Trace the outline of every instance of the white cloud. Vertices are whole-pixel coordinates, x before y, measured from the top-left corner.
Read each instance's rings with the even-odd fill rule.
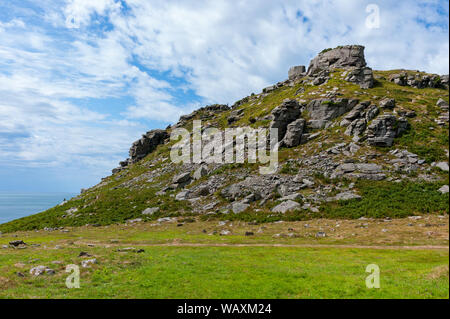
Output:
[[[253,1],[154,1],[130,0],[128,2],[132,15],[116,16],[114,20],[117,31],[135,40],[132,47],[140,62],[152,69],[171,72],[178,75],[184,73],[194,91],[209,101],[231,103],[235,100],[274,82],[286,78],[287,69],[294,64],[307,64],[310,58],[324,48],[355,43],[367,45],[367,59],[373,68],[421,68],[431,72],[448,73],[448,62],[443,61],[442,55],[448,55],[445,45],[449,27],[429,28],[426,23],[446,23],[446,17],[438,14],[429,7],[424,10],[421,4],[412,2],[395,4],[389,1],[380,1],[381,29],[368,29],[365,25],[367,3],[352,1],[273,1],[269,2]],[[444,47],[436,44],[444,40]]]
[[[113,0],[68,0],[65,8],[64,9],[65,20],[67,28],[78,28],[81,26],[89,24],[91,21],[91,15],[95,13],[99,15],[104,15],[106,11],[114,11],[120,9],[120,3]]]

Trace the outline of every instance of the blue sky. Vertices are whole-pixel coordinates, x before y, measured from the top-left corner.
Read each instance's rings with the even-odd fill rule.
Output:
[[[162,128],[177,121],[180,115],[209,103],[231,103],[253,92],[260,92],[262,88],[287,78],[287,71],[291,65],[306,65],[321,49],[346,44],[361,44],[366,46],[366,61],[375,69],[408,68],[448,75],[449,64],[448,21],[448,1],[427,0],[423,1],[331,1],[274,1],[126,0],[44,0],[36,1],[0,1],[0,191],[48,191],[77,192],[82,188],[94,185],[122,160],[126,158],[129,146],[143,133],[154,128]],[[379,7],[380,28],[367,28],[366,21],[369,14],[366,10],[368,4],[375,4]]]

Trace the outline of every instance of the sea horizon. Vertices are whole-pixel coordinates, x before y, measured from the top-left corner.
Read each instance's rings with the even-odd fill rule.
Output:
[[[77,195],[77,193],[71,192],[34,192],[24,191],[20,192],[16,191],[0,191],[0,224],[5,223],[20,218],[39,213],[60,204],[64,199],[68,200]]]

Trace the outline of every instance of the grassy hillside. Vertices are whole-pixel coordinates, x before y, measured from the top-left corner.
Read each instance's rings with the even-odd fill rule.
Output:
[[[366,181],[347,179],[333,179],[324,175],[312,165],[301,162],[305,158],[311,158],[341,143],[352,143],[352,138],[344,134],[345,128],[338,125],[323,129],[317,138],[305,144],[292,148],[281,148],[279,154],[279,176],[293,176],[306,169],[311,172],[310,176],[320,190],[326,190],[332,196],[354,183],[352,191],[363,196],[361,200],[325,202],[317,204],[318,211],[303,208],[284,214],[272,213],[271,209],[279,202],[281,195],[275,194],[263,204],[252,203],[246,211],[238,214],[224,214],[231,201],[221,196],[220,190],[239,181],[244,177],[258,174],[258,164],[234,164],[210,165],[208,175],[186,186],[189,191],[206,182],[212,177],[225,180],[215,192],[194,202],[186,200],[174,200],[175,195],[181,190],[169,190],[162,192],[176,174],[190,168],[182,164],[172,164],[169,158],[170,147],[173,142],[160,146],[141,161],[103,180],[99,184],[67,202],[39,214],[26,217],[0,225],[0,232],[84,225],[107,225],[126,222],[131,219],[155,220],[162,217],[181,216],[186,218],[197,217],[204,220],[215,219],[234,219],[266,221],[284,220],[300,220],[323,217],[349,218],[370,217],[404,217],[410,215],[429,213],[448,213],[449,196],[436,191],[448,182],[448,173],[430,165],[434,162],[448,161],[449,126],[438,125],[435,121],[440,110],[435,103],[441,98],[448,102],[448,90],[437,88],[419,89],[395,84],[387,80],[390,75],[399,71],[374,71],[375,85],[369,89],[362,89],[357,85],[344,81],[342,77],[342,70],[335,70],[326,84],[317,86],[300,82],[292,86],[282,86],[267,94],[254,94],[242,100],[240,105],[228,111],[220,112],[211,116],[202,112],[197,113],[193,119],[202,119],[204,124],[220,128],[229,127],[227,120],[232,111],[242,109],[242,116],[230,126],[267,127],[270,121],[266,118],[284,99],[295,99],[305,104],[324,95],[334,88],[340,93],[339,98],[355,98],[377,105],[385,97],[395,98],[397,111],[414,111],[417,116],[407,119],[411,127],[388,148],[372,147],[363,142],[359,143],[360,149],[354,154],[336,155],[336,161],[356,161],[384,165],[395,156],[389,152],[395,149],[407,150],[426,162],[419,171],[399,172],[388,166],[388,179],[381,181]],[[215,206],[207,214],[199,212],[198,206],[216,202]],[[298,191],[305,198],[315,193],[315,189],[306,188]],[[150,216],[141,214],[148,207],[159,207],[158,211]],[[308,115],[305,111],[302,115],[308,121]],[[337,118],[334,122],[338,124],[342,118]],[[305,200],[297,200],[302,206]],[[388,112],[381,108],[380,113]]]

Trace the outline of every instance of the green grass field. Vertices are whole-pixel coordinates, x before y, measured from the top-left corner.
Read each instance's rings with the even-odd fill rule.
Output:
[[[390,222],[371,220],[369,229],[359,229],[356,221],[317,220],[306,222],[273,223],[250,226],[245,223],[229,225],[233,235],[225,236],[204,234],[203,229],[211,231],[217,227],[217,222],[193,222],[180,227],[173,223],[153,226],[148,223],[141,223],[133,227],[121,225],[105,227],[90,227],[74,228],[67,232],[24,232],[2,235],[0,241],[2,245],[19,238],[29,244],[26,249],[0,248],[0,298],[449,298],[449,250],[443,248],[448,247],[448,217],[431,216],[426,221],[432,226],[424,228],[422,224],[416,223],[414,227],[408,226],[409,220],[401,219]],[[87,252],[99,262],[88,268],[80,268],[80,289],[68,289],[64,282],[69,274],[64,271],[67,264],[79,265],[84,258],[78,256],[81,251]],[[365,282],[368,275],[365,271],[368,264],[377,264],[380,269],[380,289],[367,289]],[[54,275],[31,276],[28,270],[38,265],[45,265],[57,271]],[[272,234],[287,230],[297,233],[295,238],[273,238]],[[399,249],[390,245],[436,245],[441,248],[427,247],[414,249]],[[315,232],[320,229],[325,230],[329,234],[326,238],[320,239],[308,235],[307,231]],[[333,233],[329,227],[339,223],[341,229],[339,233]],[[255,230],[255,236],[242,236],[243,230]],[[427,234],[430,230],[439,235],[432,239]],[[264,227],[264,233],[258,234],[255,227]],[[134,247],[132,251],[117,251],[126,247]],[[381,233],[380,228],[389,228],[389,232]],[[415,239],[411,240],[410,234],[416,234]],[[364,244],[374,248],[362,248]],[[334,246],[330,247],[319,246],[325,244]],[[144,249],[140,254],[136,249]]]
[[[83,269],[81,273],[80,289],[69,289],[65,287],[65,278],[67,274],[61,268],[57,275],[22,279],[20,285],[16,279],[5,285],[0,292],[1,298],[184,298],[448,298],[448,260],[448,251],[411,251],[348,249],[339,248],[327,249],[264,247],[145,247],[145,252],[141,254],[133,252],[117,252],[113,253],[100,249],[91,250],[99,259],[99,264],[90,269]],[[63,251],[50,251],[33,253],[27,258],[40,259],[40,263],[50,264],[52,260],[65,259],[70,256],[71,261],[75,263],[79,249],[68,249]],[[364,280],[369,274],[364,271],[369,264],[377,264],[380,268],[380,289],[367,289]],[[23,260],[20,254],[1,255],[0,260],[3,265],[7,264],[11,266]]]

